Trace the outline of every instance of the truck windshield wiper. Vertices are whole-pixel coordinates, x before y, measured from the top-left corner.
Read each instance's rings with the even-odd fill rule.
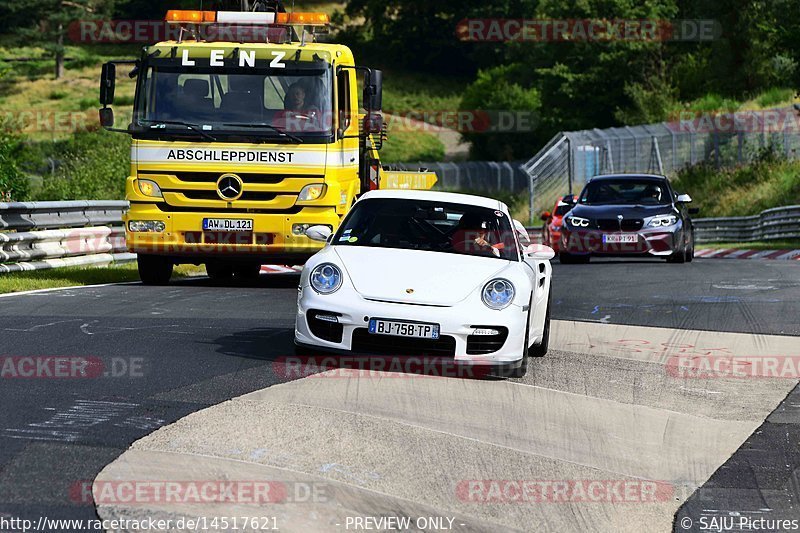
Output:
[[[157,128],[162,125],[173,125],[184,126],[198,133],[202,136],[212,141],[217,141],[217,139],[203,130],[199,125],[180,121],[168,120],[139,120],[140,123],[149,125],[152,128]]]
[[[295,142],[301,145],[304,141],[300,138],[284,131],[277,127],[267,123],[223,123],[223,126],[234,127],[251,128],[255,128],[268,129],[273,131],[284,137],[286,137]]]

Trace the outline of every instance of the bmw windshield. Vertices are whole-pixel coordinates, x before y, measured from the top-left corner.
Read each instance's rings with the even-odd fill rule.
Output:
[[[508,218],[503,212],[482,207],[459,204],[399,199],[370,199],[357,203],[334,237],[333,244],[339,246],[356,246],[418,250],[489,257],[518,261],[518,252],[515,237]]]
[[[624,179],[604,179],[591,181],[586,186],[580,196],[580,204],[589,205],[640,205],[651,206],[671,204],[670,192],[666,182],[662,180],[646,179],[641,180],[626,178]]]

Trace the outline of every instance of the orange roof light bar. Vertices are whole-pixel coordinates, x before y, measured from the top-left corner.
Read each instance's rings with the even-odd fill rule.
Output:
[[[276,19],[277,24],[301,25],[314,26],[319,26],[328,25],[330,22],[330,18],[328,14],[315,12],[296,12],[292,13],[278,13]]]
[[[205,23],[207,24],[216,22],[216,12],[212,11],[186,10],[169,10],[166,15],[165,20],[171,23],[189,23],[200,24]]]

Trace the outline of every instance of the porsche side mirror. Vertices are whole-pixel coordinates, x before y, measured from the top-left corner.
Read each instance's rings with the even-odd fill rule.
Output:
[[[526,228],[521,222],[517,220],[513,220],[514,227],[519,237],[520,244],[527,245],[531,243],[530,237]]]
[[[547,211],[546,211],[541,214],[541,220],[546,222],[546,221],[550,219],[551,215],[551,213]]]
[[[321,242],[327,242],[332,235],[332,230],[330,227],[322,225],[316,225],[310,227],[305,231],[305,235],[310,239],[314,241]]]
[[[531,244],[526,247],[524,251],[526,256],[538,260],[552,260],[555,256],[555,251],[551,248],[547,246],[538,244]]]

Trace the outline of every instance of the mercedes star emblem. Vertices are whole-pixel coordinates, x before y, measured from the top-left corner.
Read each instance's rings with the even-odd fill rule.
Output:
[[[222,200],[229,201],[234,201],[241,197],[243,192],[243,182],[239,176],[234,174],[223,174],[217,182],[217,194]]]

